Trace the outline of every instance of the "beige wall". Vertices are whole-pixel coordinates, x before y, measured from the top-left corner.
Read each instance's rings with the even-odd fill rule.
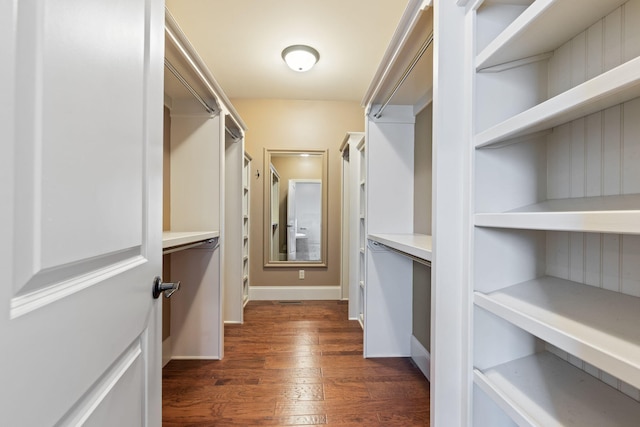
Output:
[[[339,147],[347,131],[364,131],[364,113],[358,102],[257,99],[233,99],[232,103],[248,127],[246,135],[246,150],[252,157],[251,206],[251,257],[251,286],[336,286],[340,284],[341,159]],[[263,170],[264,158],[264,148],[275,149],[328,149],[328,256],[326,268],[305,268],[305,280],[298,280],[298,268],[264,268],[263,263],[263,210],[264,202],[263,193],[264,179],[268,179],[268,171]],[[260,170],[260,177],[256,180],[256,170]]]

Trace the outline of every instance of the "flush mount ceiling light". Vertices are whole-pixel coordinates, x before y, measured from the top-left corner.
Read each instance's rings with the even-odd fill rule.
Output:
[[[304,72],[311,69],[319,59],[319,53],[312,47],[304,45],[294,45],[286,48],[282,51],[282,58],[292,70],[299,72]]]

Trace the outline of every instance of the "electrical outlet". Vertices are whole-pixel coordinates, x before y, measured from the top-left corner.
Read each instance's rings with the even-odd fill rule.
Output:
[[[299,270],[299,279],[301,280],[305,278],[305,271],[303,270]]]

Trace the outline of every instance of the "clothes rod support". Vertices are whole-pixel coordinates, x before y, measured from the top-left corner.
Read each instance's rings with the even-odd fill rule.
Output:
[[[416,54],[398,82],[396,84],[393,89],[391,94],[388,96],[379,109],[373,116],[374,118],[379,119],[382,115],[382,113],[387,106],[405,81],[413,70],[423,55],[432,43],[433,41],[433,31],[430,34],[422,45],[417,54]]]
[[[216,109],[208,105],[206,102],[195,90],[182,76],[165,57],[165,66],[183,85],[196,99],[205,109],[208,113],[212,114],[216,114]]]
[[[225,131],[231,136],[233,140],[237,142],[238,141],[242,138],[241,137],[234,134],[226,125],[225,127]]]

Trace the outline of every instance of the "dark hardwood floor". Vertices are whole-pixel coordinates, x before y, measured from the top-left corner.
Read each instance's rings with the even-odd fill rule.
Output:
[[[361,426],[429,426],[429,383],[408,358],[363,359],[362,354],[362,330],[357,322],[347,320],[347,303],[332,301],[305,301],[299,304],[255,301],[245,307],[245,324],[225,326],[225,358],[220,361],[170,361],[163,370],[163,426],[285,426],[306,425]]]

